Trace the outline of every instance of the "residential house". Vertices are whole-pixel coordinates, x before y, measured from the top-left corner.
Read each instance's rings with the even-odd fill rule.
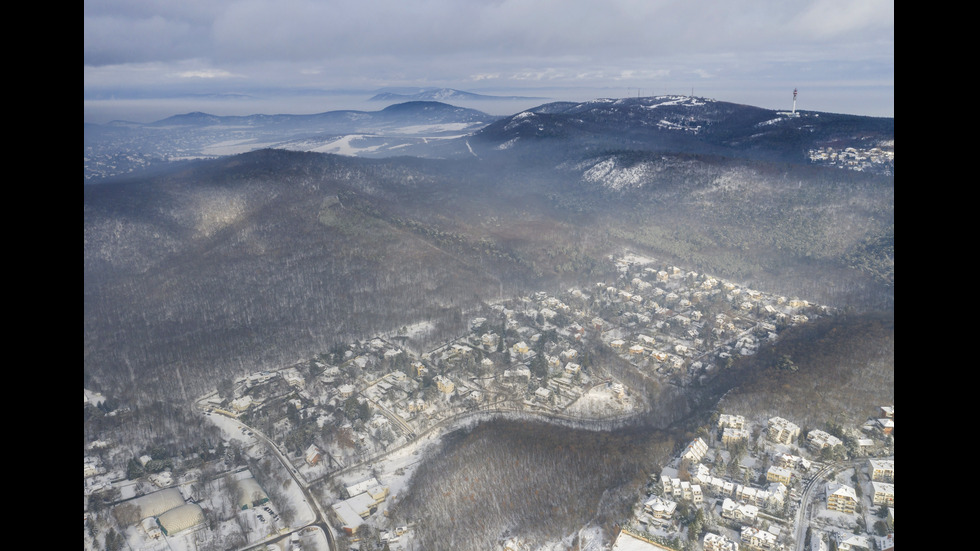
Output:
[[[872,502],[876,505],[886,505],[890,507],[894,506],[894,484],[885,482],[872,481]]]
[[[736,502],[729,498],[725,498],[722,504],[722,511],[720,516],[741,522],[752,522],[757,518],[759,509],[757,506]]]
[[[767,490],[769,494],[764,506],[774,509],[780,509],[784,504],[788,491],[787,486],[780,482],[774,482],[769,485]]]
[[[894,482],[894,460],[870,459],[869,462],[869,472],[873,481],[890,482]]]
[[[789,486],[791,483],[792,471],[778,466],[770,466],[767,472],[767,481],[772,482],[778,482]]]
[[[826,499],[827,509],[845,513],[854,513],[858,501],[854,487],[842,484],[828,486]]]
[[[481,336],[481,343],[486,349],[490,350],[494,350],[498,345],[499,336],[492,332],[488,332]]]
[[[742,544],[748,545],[765,550],[777,548],[777,538],[773,533],[750,526],[743,526],[740,535]]]
[[[381,485],[375,477],[372,477],[355,484],[349,485],[344,487],[344,493],[350,498],[365,493],[369,494],[375,502],[374,505],[384,500],[388,494],[388,488]]]
[[[691,496],[691,500],[695,505],[699,506],[703,504],[703,492],[701,486],[698,484],[693,484],[690,486]]]
[[[726,427],[738,429],[744,428],[745,420],[743,416],[739,415],[721,414],[719,417],[718,428],[726,428]]]
[[[253,401],[251,395],[247,395],[236,399],[231,402],[232,409],[236,412],[240,412],[245,411],[248,407],[252,405]]]
[[[739,547],[737,543],[722,535],[707,533],[704,538],[702,544],[704,551],[738,551]]]
[[[722,435],[722,442],[725,447],[729,448],[740,442],[744,442],[748,440],[750,434],[748,430],[743,428],[740,429],[728,427],[724,427]]]
[[[770,441],[789,445],[793,444],[800,434],[800,428],[795,424],[787,420],[780,417],[773,417],[768,420],[767,435]]]
[[[866,536],[841,532],[836,532],[836,541],[838,551],[870,551],[874,548],[871,539]]]
[[[882,434],[887,435],[885,436],[893,434],[894,424],[894,420],[889,418],[880,418],[876,420],[876,427],[880,430]]]
[[[825,448],[832,447],[843,444],[842,440],[824,431],[818,429],[814,429],[809,432],[806,437],[807,443],[811,451],[818,452]]]
[[[735,500],[758,507],[771,507],[780,506],[785,498],[786,490],[786,486],[779,482],[775,482],[770,484],[767,489],[759,489],[739,484],[735,486],[735,491],[731,494]]]
[[[410,365],[416,377],[422,377],[428,373],[428,369],[420,362],[415,362]]]
[[[522,383],[526,383],[530,380],[531,374],[530,370],[525,367],[515,369],[508,369],[504,371],[503,378],[505,382],[517,384]]]
[[[699,437],[689,444],[681,456],[682,459],[688,459],[693,463],[700,462],[708,450],[707,444]]]
[[[434,379],[438,389],[445,394],[451,394],[455,390],[455,386],[453,382],[449,379],[441,375],[437,375]]]
[[[811,465],[810,461],[802,457],[783,453],[778,453],[773,456],[773,460],[776,466],[790,470],[797,470],[808,471]]]
[[[670,520],[677,506],[677,503],[673,501],[654,496],[644,503],[644,510],[655,519],[660,520]]]
[[[311,445],[306,451],[305,456],[305,460],[309,465],[313,466],[317,465],[322,457],[322,451],[315,445]]]

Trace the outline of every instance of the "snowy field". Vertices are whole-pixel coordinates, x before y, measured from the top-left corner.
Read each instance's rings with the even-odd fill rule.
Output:
[[[613,389],[605,385],[601,385],[591,389],[580,397],[563,412],[569,415],[593,418],[602,418],[630,413],[636,407],[634,402],[628,395],[618,399]]]
[[[209,156],[221,156],[234,155],[274,146],[275,142],[262,143],[250,138],[244,139],[230,140],[209,145],[201,150],[201,154]]]

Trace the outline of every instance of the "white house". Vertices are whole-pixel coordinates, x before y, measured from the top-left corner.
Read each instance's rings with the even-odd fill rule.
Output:
[[[657,520],[670,520],[677,506],[675,502],[657,497],[653,497],[644,503],[644,508],[647,513]]]
[[[681,456],[682,459],[688,459],[694,463],[701,461],[701,460],[708,451],[708,445],[699,437],[689,444]]]
[[[705,535],[702,545],[704,551],[738,551],[739,547],[737,543],[722,535],[709,533]]]
[[[776,536],[770,532],[750,526],[743,526],[740,534],[742,543],[763,549],[775,549],[777,545]]]
[[[773,442],[791,445],[795,439],[799,437],[800,429],[797,425],[787,420],[780,417],[773,417],[768,420],[768,424],[767,437]]]
[[[894,484],[885,482],[872,481],[872,485],[873,489],[872,494],[872,502],[876,505],[886,505],[890,507],[894,507]]]
[[[727,498],[725,498],[722,504],[722,517],[738,521],[753,522],[757,517],[759,508],[754,505],[739,503]]]

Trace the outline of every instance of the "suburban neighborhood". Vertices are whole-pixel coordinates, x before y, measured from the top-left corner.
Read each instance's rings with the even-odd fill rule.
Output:
[[[630,385],[638,376],[678,388],[698,384],[777,338],[782,330],[831,313],[828,308],[800,298],[774,295],[636,255],[614,258],[621,277],[559,292],[540,292],[492,304],[468,322],[468,331],[430,350],[414,350],[415,336],[430,330],[425,322],[374,338],[340,345],[299,364],[220,382],[217,391],[197,401],[203,422],[217,424],[228,438],[201,469],[176,469],[152,455],[138,458],[132,469],[150,475],[130,479],[131,473],[105,472],[98,459],[98,443],[92,443],[85,458],[86,497],[114,491],[113,512],[123,538],[132,549],[218,549],[216,534],[234,535],[245,549],[355,549],[364,532],[377,534],[391,551],[412,549],[411,525],[392,525],[386,515],[408,478],[421,445],[469,420],[492,415],[536,416],[569,423],[603,422],[611,426],[643,408],[644,397]],[[637,503],[612,549],[836,551],[886,551],[894,547],[894,406],[882,403],[879,414],[859,427],[837,426],[806,430],[783,417],[747,418],[736,412],[717,412],[663,471],[650,474],[646,497]],[[105,399],[86,392],[87,403]],[[393,471],[377,467],[395,463]]]

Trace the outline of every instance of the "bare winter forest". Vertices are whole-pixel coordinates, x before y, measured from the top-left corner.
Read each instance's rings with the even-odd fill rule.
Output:
[[[586,286],[611,272],[606,257],[630,247],[695,270],[839,307],[890,309],[892,300],[893,190],[889,180],[837,170],[759,166],[734,170],[710,160],[660,161],[647,186],[626,192],[594,187],[565,172],[538,168],[413,160],[402,163],[267,151],[221,161],[153,181],[86,186],[85,219],[85,370],[91,380],[125,401],[194,398],[223,377],[294,363],[342,342],[428,320],[436,327],[419,345],[420,349],[461,333],[467,312],[483,303],[539,290]]]
[[[726,368],[686,386],[640,373],[596,338],[585,337],[578,348],[639,396],[643,412],[616,430],[588,430],[532,421],[493,421],[455,432],[430,451],[389,513],[398,521],[413,524],[423,549],[487,549],[514,534],[539,543],[564,538],[574,548],[575,531],[589,524],[609,529],[629,512],[653,474],[717,411],[736,411],[747,417],[789,416],[812,428],[864,420],[875,406],[894,403],[894,176],[791,162],[815,139],[876,139],[894,127],[875,120],[874,131],[856,132],[863,122],[849,121],[837,136],[824,129],[791,128],[751,144],[760,113],[735,136],[727,126],[708,144],[663,133],[643,143],[653,132],[641,124],[624,132],[578,114],[569,119],[543,110],[540,126],[523,128],[503,119],[473,137],[464,157],[368,159],[278,150],[262,150],[84,186],[84,385],[108,399],[86,410],[85,440],[113,441],[115,452],[93,450],[112,468],[126,469],[124,457],[183,457],[179,469],[205,468],[219,451],[244,464],[240,449],[225,450],[219,432],[190,416],[191,402],[212,391],[227,394],[227,383],[254,373],[321,360],[339,367],[349,343],[381,335],[420,355],[468,332],[472,318],[502,301],[543,291],[556,295],[572,287],[588,290],[622,275],[611,259],[630,251],[683,270],[720,277],[776,296],[799,297],[833,309],[833,315],[787,329],[755,354],[732,358]],[[305,417],[301,436],[290,436],[289,451],[303,450],[314,433],[344,440],[351,432],[329,423],[358,416],[335,407],[325,429]],[[268,486],[281,489],[289,481],[269,465],[254,461],[248,468]],[[233,486],[205,471],[202,493],[234,492]],[[255,415],[256,427],[276,435],[281,418],[272,411]],[[628,322],[622,307],[611,304],[598,316]],[[358,373],[338,370],[337,381],[354,382]],[[616,124],[631,125],[636,117],[624,111]]]
[[[628,514],[649,474],[657,470],[673,451],[673,441],[667,434],[646,429],[627,429],[612,431],[589,431],[537,423],[498,421],[452,434],[434,456],[423,463],[413,478],[411,491],[392,514],[406,522],[415,522],[422,548],[437,550],[464,549],[490,549],[502,539],[515,534],[540,543],[562,539],[588,524],[594,523],[611,530],[613,524]]]

